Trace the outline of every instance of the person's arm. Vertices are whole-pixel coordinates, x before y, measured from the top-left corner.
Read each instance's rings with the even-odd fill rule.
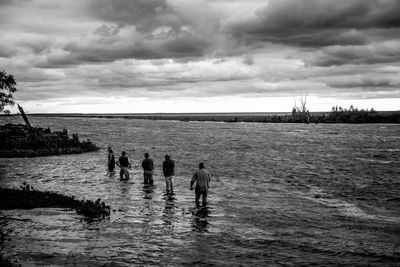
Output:
[[[154,163],[152,159],[151,161],[151,169],[153,172],[154,168]]]
[[[166,161],[164,161],[163,164],[163,173],[165,177],[166,174]]]
[[[191,180],[190,185],[190,190],[193,190],[193,186],[197,179],[197,175],[198,174],[194,173]]]
[[[131,164],[128,159],[128,168],[132,168]]]
[[[116,162],[116,165],[121,168],[119,160]]]

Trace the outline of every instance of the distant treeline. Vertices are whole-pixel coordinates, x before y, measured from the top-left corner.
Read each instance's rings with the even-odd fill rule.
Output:
[[[371,108],[370,110],[364,109],[357,109],[352,106],[348,109],[338,106],[334,106],[329,113],[322,114],[318,113],[317,114],[313,114],[309,112],[304,112],[298,113],[293,110],[292,115],[292,122],[303,123],[400,123],[400,111],[386,112],[379,112]]]
[[[100,118],[116,119],[120,118],[125,119],[163,120],[190,121],[205,121],[228,122],[249,122],[272,123],[400,123],[400,111],[376,111],[373,109],[369,110],[353,108],[352,106],[348,109],[336,106],[329,112],[310,112],[307,110],[303,112],[298,112],[294,109],[291,114],[290,112],[273,114],[269,113],[193,113],[187,114],[183,113],[177,114],[160,113],[154,114],[29,114],[33,117],[77,117]]]

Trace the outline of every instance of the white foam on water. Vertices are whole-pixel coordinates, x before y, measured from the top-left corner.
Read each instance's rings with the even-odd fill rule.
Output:
[[[397,163],[397,161],[389,160],[372,159],[367,158],[363,158],[357,157],[356,159],[361,161],[370,162],[384,164]]]
[[[400,218],[398,217],[387,216],[368,214],[354,203],[352,203],[336,198],[334,198],[330,195],[320,188],[315,186],[307,186],[311,190],[307,193],[302,193],[301,191],[302,198],[307,199],[313,201],[328,207],[335,208],[341,213],[346,216],[353,217],[370,220],[383,220],[389,222],[396,223],[400,223]],[[316,194],[318,197],[316,198]]]

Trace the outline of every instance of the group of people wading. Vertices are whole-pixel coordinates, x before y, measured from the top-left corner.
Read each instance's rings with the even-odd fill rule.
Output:
[[[197,207],[200,203],[200,197],[202,197],[202,203],[204,207],[207,202],[207,197],[211,175],[206,169],[203,163],[199,163],[199,169],[194,173],[190,182],[190,190],[195,190],[195,201]],[[108,147],[108,170],[110,173],[114,173],[116,164],[120,169],[120,181],[128,181],[130,177],[129,170],[132,166],[125,151],[122,151],[117,161],[115,161],[115,157],[111,147]],[[174,191],[175,161],[171,159],[170,155],[165,155],[165,159],[163,163],[163,172],[165,179],[167,195],[174,195]],[[144,155],[145,159],[143,160],[141,165],[143,169],[144,185],[153,185],[154,181],[153,179],[154,167],[154,163],[149,154],[145,153]]]

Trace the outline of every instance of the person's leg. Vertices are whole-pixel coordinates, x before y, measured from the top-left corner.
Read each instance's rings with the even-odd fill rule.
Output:
[[[195,193],[195,202],[197,207],[199,207],[199,201],[201,193],[197,191]]]
[[[147,184],[147,175],[145,170],[143,173],[144,180],[144,184]]]
[[[205,191],[204,193],[203,191],[202,198],[202,205],[205,206],[206,206],[207,202],[207,191]]]
[[[126,178],[126,180],[129,180],[130,176],[129,171],[127,168],[125,172]]]
[[[172,194],[174,190],[173,189],[174,180],[174,176],[171,176],[170,179],[170,191]]]
[[[124,171],[121,167],[120,172],[120,180],[123,180],[123,177]]]
[[[152,185],[153,185],[154,181],[153,183],[153,173],[151,170],[148,174],[148,183]]]
[[[165,176],[166,189],[166,193],[170,192],[169,191],[169,177]]]

